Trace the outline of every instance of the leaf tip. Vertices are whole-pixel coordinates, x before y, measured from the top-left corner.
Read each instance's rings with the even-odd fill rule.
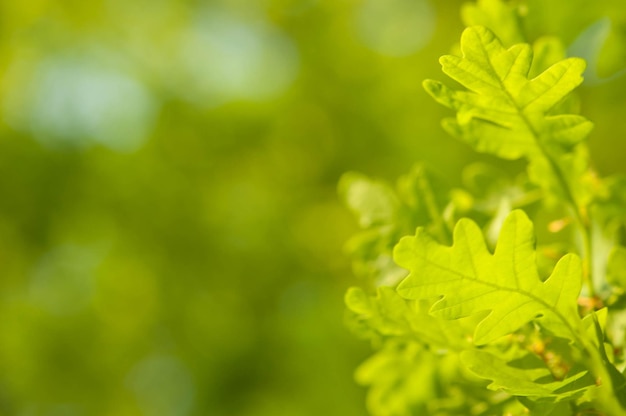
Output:
[[[580,73],[584,72],[587,66],[587,63],[585,59],[580,57],[573,57],[568,59],[571,61],[573,67],[579,71]]]
[[[497,39],[496,35],[492,31],[486,27],[481,25],[475,25],[466,28],[463,32],[461,36],[461,40],[462,50],[464,45],[469,46],[476,44],[487,44],[492,42]]]
[[[436,96],[438,92],[442,89],[442,84],[441,82],[430,79],[425,79],[422,83],[424,90],[432,96]]]

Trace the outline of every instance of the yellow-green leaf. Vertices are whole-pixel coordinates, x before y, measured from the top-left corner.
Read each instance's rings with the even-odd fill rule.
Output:
[[[580,258],[573,254],[569,254],[560,259],[550,277],[544,283],[538,274],[535,259],[533,225],[523,211],[517,209],[509,215],[504,222],[494,254],[489,252],[480,228],[472,221],[466,218],[459,221],[454,231],[454,242],[451,247],[438,244],[422,229],[418,229],[415,236],[403,238],[394,250],[394,258],[399,265],[410,270],[410,274],[398,286],[398,293],[407,299],[425,299],[441,297],[430,310],[433,315],[447,319],[457,319],[484,311],[490,311],[476,327],[474,338],[476,344],[484,344],[513,332],[529,321],[536,319],[547,329],[558,336],[574,339],[579,331],[580,319],[575,305],[581,288],[582,275]]]

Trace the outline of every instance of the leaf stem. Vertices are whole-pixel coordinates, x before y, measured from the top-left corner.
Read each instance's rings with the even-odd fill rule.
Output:
[[[548,162],[564,194],[568,204],[578,225],[582,240],[582,253],[581,253],[583,269],[583,280],[589,292],[590,297],[595,297],[595,291],[592,274],[592,243],[589,216],[586,209],[578,204],[569,184],[566,179],[558,163],[552,157],[541,141],[539,133],[535,130],[530,121],[522,111],[518,109],[520,111],[521,117],[527,125],[535,138],[538,147],[545,158]]]
[[[607,366],[611,365],[604,351],[604,336],[596,314],[592,313],[593,322],[594,328],[598,343],[598,347],[587,338],[583,339],[582,347],[590,356],[584,361],[588,361],[587,368],[589,368],[600,384],[597,399],[602,407],[601,410],[605,412],[609,415],[625,415],[626,411],[620,402],[617,397],[617,393]]]
[[[582,239],[582,251],[581,255],[583,264],[583,280],[588,290],[590,298],[595,296],[595,291],[592,274],[592,245],[590,223],[588,216],[588,210],[578,204],[570,186],[558,163],[552,156],[541,140],[541,136],[533,124],[524,112],[518,105],[513,96],[508,90],[503,82],[500,79],[501,88],[507,95],[517,110],[521,118],[533,136],[539,150],[548,163],[561,189],[579,227]]]

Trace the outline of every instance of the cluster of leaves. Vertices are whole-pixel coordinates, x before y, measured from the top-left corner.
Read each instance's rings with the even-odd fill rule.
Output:
[[[469,27],[463,32],[458,55],[445,55],[440,60],[444,73],[462,86],[452,88],[433,80],[424,81],[425,90],[438,102],[456,112],[456,117],[443,120],[443,128],[478,151],[508,160],[526,159],[527,171],[513,181],[489,166],[475,165],[466,168],[463,189],[449,189],[421,164],[399,180],[396,188],[353,172],[343,176],[338,189],[347,206],[356,214],[362,230],[346,244],[354,260],[354,272],[364,280],[364,287],[350,289],[346,296],[350,324],[355,332],[372,341],[377,352],[357,370],[357,382],[369,386],[368,407],[373,415],[502,415],[535,414],[539,415],[626,414],[626,249],[623,237],[626,221],[626,180],[622,177],[598,178],[590,167],[585,140],[593,124],[577,113],[577,99],[570,94],[582,81],[585,60],[566,57],[559,39],[545,38],[525,44],[511,7],[498,1],[486,1],[467,6],[463,12]],[[538,229],[547,236],[537,243],[535,235]]]

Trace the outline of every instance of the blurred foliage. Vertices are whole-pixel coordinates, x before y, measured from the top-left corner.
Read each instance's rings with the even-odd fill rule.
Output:
[[[368,355],[369,347],[351,337],[342,324],[344,290],[352,281],[349,260],[340,252],[344,242],[357,228],[336,197],[336,184],[343,171],[361,171],[385,179],[394,178],[421,159],[451,184],[459,183],[464,165],[477,158],[462,144],[446,136],[437,122],[445,112],[422,91],[421,80],[439,72],[437,59],[457,38],[463,26],[459,12],[462,1],[376,0],[146,1],[0,0],[0,378],[0,415],[329,415],[364,415],[364,391],[353,383],[354,368]],[[591,138],[592,157],[601,173],[623,172],[624,102],[625,14],[620,1],[527,1],[529,37],[554,33],[593,59],[598,78],[584,89],[583,113],[598,124]],[[486,156],[482,159],[514,171],[519,165],[504,165]]]

